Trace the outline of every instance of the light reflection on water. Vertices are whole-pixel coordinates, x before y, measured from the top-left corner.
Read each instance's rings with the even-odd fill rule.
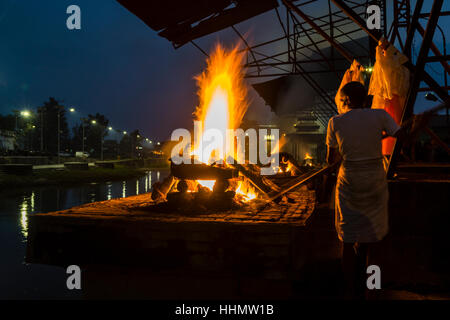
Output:
[[[107,200],[111,200],[112,196],[111,189],[112,183],[108,182],[106,185],[107,187]]]
[[[35,206],[34,208],[35,202],[35,192],[33,191],[32,190],[30,196],[23,196],[21,197],[21,201],[19,205],[20,220],[20,224],[21,232],[23,236],[23,239],[25,242],[28,235],[28,214],[35,211]]]
[[[46,186],[9,190],[3,190],[0,194],[0,252],[2,252],[0,267],[0,274],[9,276],[0,278],[0,299],[43,298],[73,297],[75,293],[67,291],[65,284],[66,278],[65,270],[54,266],[44,266],[24,263],[29,224],[29,215],[40,212],[48,212],[67,209],[76,206],[95,201],[101,201],[130,196],[151,191],[151,184],[167,176],[168,170],[148,171],[145,176],[124,181],[87,184],[74,186]]]
[[[26,195],[21,196],[18,210],[20,219],[20,227],[25,242],[28,234],[28,215],[32,213],[53,211],[66,209],[71,207],[89,202],[93,202],[107,200],[135,195],[151,191],[152,175],[156,175],[156,181],[167,175],[167,172],[153,171],[148,171],[145,176],[136,179],[116,182],[96,183],[74,187],[56,187],[52,186],[46,187],[40,187],[29,192],[25,191]],[[39,206],[35,209],[36,193],[38,194],[38,200]],[[49,199],[51,196],[46,193],[52,193],[52,189],[54,194],[54,200]],[[131,183],[135,185],[135,189],[130,187]],[[48,205],[53,202],[55,205]]]

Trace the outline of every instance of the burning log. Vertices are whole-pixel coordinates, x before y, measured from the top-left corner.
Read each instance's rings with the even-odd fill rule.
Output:
[[[310,174],[305,174],[288,183],[284,186],[283,186],[282,190],[276,193],[275,192],[270,194],[269,197],[269,202],[275,201],[279,199],[288,192],[300,186],[301,185],[311,181],[311,179],[316,177],[322,174],[324,174],[334,169],[338,164],[339,163],[336,163],[325,167]]]
[[[152,192],[151,199],[157,201],[161,201],[166,199],[167,194],[171,189],[175,182],[175,177],[171,174],[170,174],[161,182],[157,182],[152,186],[153,190]]]
[[[305,170],[299,165],[297,161],[290,153],[284,152],[280,152],[279,155],[280,162],[280,166],[282,166],[286,169],[282,170],[285,172],[289,171],[291,174],[291,176],[295,176],[297,175],[304,174]]]
[[[260,175],[259,170],[256,165],[252,165],[248,164],[244,166],[240,164],[233,164],[232,166],[236,168],[244,177],[250,181],[255,188],[264,196],[267,196],[268,192],[279,191],[279,187],[271,181],[263,176]]]
[[[171,171],[172,175],[179,179],[194,180],[212,180],[221,179],[223,180],[238,177],[237,171],[233,169],[210,165],[204,164],[181,164],[177,165],[172,163],[171,166]]]

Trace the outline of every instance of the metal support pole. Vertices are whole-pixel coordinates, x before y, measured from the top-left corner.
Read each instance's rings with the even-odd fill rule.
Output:
[[[60,164],[60,109],[58,109],[57,116],[58,123],[57,127],[58,132],[57,136],[58,142],[57,150],[58,154],[57,156],[58,158],[58,164]]]
[[[324,38],[343,56],[351,63],[353,62],[353,57],[340,45],[336,42],[326,33],[317,25],[305,14],[299,9],[289,1],[285,0],[282,0],[283,3],[297,14],[317,32]]]
[[[82,127],[82,149],[83,155],[84,157],[85,145],[85,127],[84,122],[83,120]]]
[[[102,126],[101,129],[101,159],[103,162],[103,135]]]
[[[432,41],[438,21],[441,8],[442,8],[443,0],[435,0],[431,11],[430,18],[428,22],[421,47],[419,53],[416,64],[416,71],[413,77],[413,82],[411,83],[410,90],[405,106],[402,121],[407,120],[412,114],[417,95],[417,91],[421,82],[423,80],[422,75],[425,71],[425,66],[428,55]]]
[[[44,147],[43,140],[43,110],[41,107],[40,112],[41,119],[40,122],[40,135],[41,133],[40,140],[40,149],[42,153],[43,151],[43,145]]]
[[[346,4],[341,0],[332,0],[333,3],[339,8],[363,30],[371,37],[375,40],[380,41],[376,35],[373,31],[368,29],[364,20],[358,15]],[[438,95],[444,101],[448,98],[448,94],[426,71],[422,71],[423,81],[427,83]],[[406,67],[410,70],[412,74],[417,73],[417,68],[409,61],[404,64],[405,68]]]
[[[423,4],[424,0],[417,0],[416,4],[410,25],[409,29],[407,31],[407,37],[405,43],[404,52],[407,57],[411,60],[411,48],[415,32],[419,24],[418,20]]]
[[[443,0],[435,0],[433,4],[425,32],[424,38],[420,49],[416,64],[416,72],[413,76],[412,82],[410,86],[402,117],[402,124],[412,116],[414,106],[417,96],[417,92],[423,79],[422,75],[425,74],[425,70],[426,58],[427,58],[438,21],[441,8],[443,4]],[[401,142],[396,141],[393,152],[390,159],[387,175],[388,178],[392,178],[394,173],[394,168],[401,150]]]

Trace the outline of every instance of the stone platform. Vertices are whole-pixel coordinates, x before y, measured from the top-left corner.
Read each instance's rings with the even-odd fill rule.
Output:
[[[338,259],[338,244],[333,228],[327,228],[327,232],[313,226],[315,206],[315,192],[304,187],[289,194],[293,200],[270,205],[258,211],[255,202],[236,210],[191,212],[171,211],[152,202],[149,194],[88,204],[62,211],[32,215],[30,219],[26,262],[55,265],[65,267],[73,264],[81,266],[85,273],[84,286],[89,287],[90,296],[106,297],[110,293],[114,298],[126,291],[123,287],[133,287],[132,292],[136,293],[140,285],[142,290],[136,297],[169,298],[174,296],[161,294],[165,289],[164,280],[178,284],[177,292],[186,291],[185,297],[196,296],[191,289],[193,281],[198,286],[203,283],[198,297],[236,297],[236,291],[242,290],[242,281],[276,286],[274,293],[284,292],[288,296],[292,295],[291,281],[301,279],[303,270],[309,262],[324,259]],[[154,287],[158,282],[161,286],[155,292],[144,289],[149,285]],[[111,281],[122,286],[112,288]],[[212,287],[206,290],[207,284]]]
[[[317,206],[314,191],[302,188],[291,194],[294,203],[282,202],[259,211],[252,205],[229,211],[176,211],[151,203],[149,194],[89,204],[62,211],[30,216],[26,262],[56,265],[63,267],[77,263],[83,269],[82,286],[86,298],[219,299],[250,298],[340,298],[341,283],[339,244],[334,228],[333,203]],[[372,250],[371,260],[382,269],[382,289],[379,299],[411,299],[411,295],[396,296],[395,292],[415,293],[418,299],[449,298],[450,271],[448,222],[449,218],[449,181],[407,180],[389,181],[390,197],[390,234]]]
[[[171,211],[152,202],[149,194],[88,204],[62,211],[33,215],[30,219],[28,261],[64,265],[68,263],[99,263],[132,264],[136,263],[163,264],[172,256],[177,265],[203,266],[211,268],[216,268],[226,263],[227,259],[240,254],[259,256],[258,260],[266,256],[277,257],[283,256],[290,261],[290,251],[294,249],[296,241],[307,227],[315,207],[315,192],[304,188],[291,194],[295,200],[292,204],[286,201],[268,206],[262,210],[257,211],[254,203],[236,210],[192,212]],[[136,259],[130,257],[132,251],[137,255]]]

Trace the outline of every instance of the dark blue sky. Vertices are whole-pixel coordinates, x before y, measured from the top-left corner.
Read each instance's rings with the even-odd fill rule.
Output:
[[[200,72],[205,65],[205,57],[189,43],[176,51],[168,40],[160,37],[139,19],[113,0],[39,0],[0,0],[0,113],[8,113],[14,109],[36,108],[51,96],[63,101],[66,106],[74,107],[79,111],[74,115],[69,115],[72,124],[81,116],[97,112],[105,114],[114,128],[126,130],[140,129],[143,134],[153,139],[167,139],[174,128],[191,126],[197,91],[193,77]],[[66,28],[66,8],[72,4],[80,5],[82,13],[82,30],[70,31]],[[253,22],[245,22],[239,25],[241,32],[249,34],[251,38],[260,34],[272,33],[270,24],[265,23],[265,15],[256,18],[261,22],[256,31]],[[204,49],[209,50],[217,39],[229,46],[238,40],[228,32],[220,32],[197,41]],[[252,102],[249,112],[252,117],[270,117],[270,110],[251,88],[250,95]]]
[[[1,6],[3,13],[0,19],[0,104],[2,113],[19,108],[35,107],[51,96],[64,100],[65,106],[74,106],[80,115],[98,112],[104,113],[115,127],[127,130],[139,128],[148,136],[161,139],[172,130],[166,127],[169,122],[174,128],[189,125],[186,119],[190,120],[195,100],[195,84],[192,78],[201,69],[204,58],[194,47],[187,46],[175,51],[169,42],[161,38],[136,17],[114,1],[66,1],[62,0],[32,1],[18,1],[6,0]],[[70,32],[66,27],[66,7],[71,4],[80,5],[82,13],[82,30]],[[186,104],[182,109],[180,103]]]

